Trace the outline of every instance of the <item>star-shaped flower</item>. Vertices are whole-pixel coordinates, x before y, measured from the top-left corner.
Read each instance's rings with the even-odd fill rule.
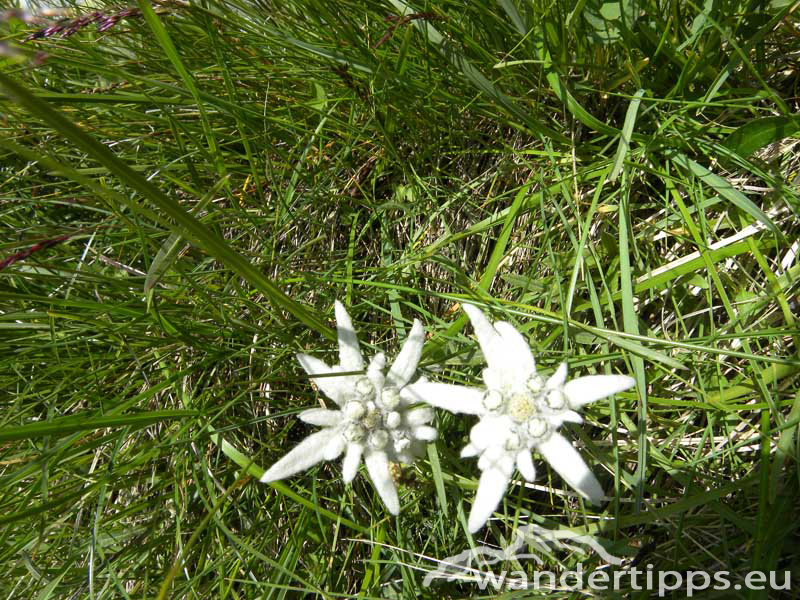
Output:
[[[335,305],[340,364],[330,367],[320,360],[305,354],[297,354],[300,364],[324,394],[339,406],[339,410],[316,408],[303,411],[299,416],[305,423],[324,427],[321,431],[311,434],[264,473],[259,481],[267,483],[286,478],[325,460],[334,460],[344,453],[343,478],[347,484],[355,477],[363,455],[370,478],[391,514],[398,514],[400,508],[398,496],[389,468],[389,462],[410,463],[424,451],[425,442],[435,440],[436,430],[427,424],[433,419],[433,410],[427,407],[410,409],[411,402],[403,399],[400,393],[415,373],[424,341],[424,331],[421,323],[415,319],[409,335],[394,363],[384,377],[385,355],[379,352],[371,361],[365,375],[352,373],[364,370],[364,361],[351,320],[343,305],[337,301]]]
[[[482,312],[474,306],[465,303],[464,309],[471,321],[488,366],[482,373],[486,390],[432,382],[422,379],[404,389],[402,395],[409,402],[424,402],[451,412],[477,415],[481,419],[470,431],[470,443],[462,450],[461,457],[479,456],[478,465],[482,472],[477,492],[468,521],[469,532],[475,533],[485,524],[504,496],[515,466],[528,482],[535,480],[535,470],[531,455],[532,449],[541,454],[568,484],[593,503],[600,503],[604,495],[601,486],[572,444],[556,431],[565,422],[581,423],[582,419],[576,410],[587,404],[632,387],[636,383],[631,377],[620,375],[595,375],[582,377],[566,382],[567,366],[563,363],[547,381],[537,373],[534,358],[524,338],[510,323],[499,321],[492,324]]]

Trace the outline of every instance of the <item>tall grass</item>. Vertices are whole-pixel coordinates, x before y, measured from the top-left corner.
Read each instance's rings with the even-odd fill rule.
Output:
[[[125,6],[103,2],[67,8],[63,18],[8,12],[1,23],[0,133],[0,529],[4,598],[130,598],[461,597],[481,592],[469,581],[421,585],[438,561],[480,544],[504,546],[523,523],[590,534],[612,554],[657,570],[798,571],[798,278],[798,16],[790,3],[657,1],[455,2],[142,2]],[[536,486],[516,481],[490,525],[472,538],[465,525],[479,474],[473,461],[457,457],[474,420],[439,413],[440,438],[423,461],[397,471],[403,511],[397,519],[388,514],[363,473],[346,487],[334,462],[270,487],[252,479],[310,431],[294,415],[321,400],[294,358],[297,351],[333,358],[332,303],[346,303],[364,344],[396,351],[416,316],[430,332],[421,371],[437,380],[479,385],[483,359],[457,305],[468,298],[522,328],[545,374],[566,360],[573,375],[622,371],[637,378],[637,388],[586,410],[586,424],[569,429],[612,499],[602,507],[584,505],[542,464]],[[543,554],[549,570],[606,567],[601,556]],[[584,597],[575,591],[541,589],[509,596]],[[779,592],[726,591],[720,597],[779,597]],[[536,563],[511,561],[505,568],[534,573]],[[650,597],[650,591],[623,590],[619,597]]]

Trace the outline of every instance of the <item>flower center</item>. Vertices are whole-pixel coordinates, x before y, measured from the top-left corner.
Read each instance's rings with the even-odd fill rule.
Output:
[[[347,418],[354,421],[358,420],[365,415],[366,411],[366,407],[364,403],[356,400],[351,400],[345,404],[344,409],[344,413]]]
[[[368,429],[375,429],[381,425],[382,418],[381,411],[372,403],[368,403],[365,413],[361,420],[364,426]]]
[[[398,430],[393,433],[393,439],[395,448],[397,452],[403,452],[407,450],[411,445],[411,441],[406,433],[402,430]]]
[[[374,449],[383,449],[387,444],[389,440],[389,434],[385,430],[381,429],[377,429],[370,435],[369,442],[370,446]]]
[[[343,432],[343,436],[346,441],[352,443],[358,443],[364,440],[366,432],[363,426],[358,423],[349,423],[345,428]]]
[[[396,459],[398,454],[407,452],[412,442],[411,426],[403,421],[400,392],[397,388],[389,386],[382,389],[376,388],[369,378],[362,376],[355,381],[352,390],[342,408],[342,412],[346,422],[342,430],[342,436],[348,444],[359,444],[375,450],[385,450],[391,459]]]
[[[555,428],[548,422],[548,416],[565,411],[568,407],[568,402],[561,386],[549,390],[543,377],[534,375],[525,381],[524,388],[516,387],[515,391],[504,393],[499,389],[488,389],[484,394],[482,400],[483,408],[489,413],[506,415],[515,423],[511,428],[511,435],[502,443],[507,452],[515,452],[523,448],[527,448],[546,439]]]
[[[535,401],[535,397],[531,394],[527,393],[516,393],[511,396],[508,408],[509,414],[514,421],[520,423],[525,421],[537,412]]]

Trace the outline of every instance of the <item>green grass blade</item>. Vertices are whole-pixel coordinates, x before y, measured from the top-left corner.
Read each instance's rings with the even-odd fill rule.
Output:
[[[779,234],[780,230],[768,215],[743,194],[737,190],[725,179],[715,174],[695,161],[679,153],[670,155],[672,162],[687,170],[730,202],[741,209],[774,232]]]
[[[152,304],[154,289],[162,277],[178,257],[182,244],[182,237],[177,233],[172,233],[159,249],[151,263],[146,275],[143,290],[147,299],[148,309]],[[227,177],[222,179],[205,194],[189,214],[195,214],[201,212],[214,197],[220,188],[227,185]]]
[[[335,333],[315,316],[282,292],[276,286],[251,264],[228,246],[223,240],[187,212],[174,200],[166,195],[110,152],[107,148],[45,103],[32,95],[27,90],[4,73],[0,73],[0,84],[10,97],[32,114],[41,119],[99,162],[122,181],[134,189],[147,200],[170,216],[178,225],[177,230],[227,265],[240,276],[265,293],[270,300],[308,326],[331,339],[336,339]],[[137,204],[131,200],[127,204],[135,211]]]
[[[619,217],[619,239],[621,303],[624,329],[626,333],[635,335],[639,334],[639,320],[634,302],[631,260],[632,249],[629,240],[629,232],[633,229],[629,220],[629,187],[623,191],[624,201],[620,204]],[[644,363],[641,357],[633,355],[631,359],[636,386],[635,391],[639,400],[637,408],[638,450],[635,478],[636,482],[636,504],[638,510],[644,499],[645,480],[648,467],[649,449],[648,428],[647,387]]]
[[[224,179],[226,175],[224,163],[221,159],[216,138],[206,113],[205,104],[202,100],[194,80],[181,59],[179,54],[166,29],[153,9],[149,0],[138,0],[138,5],[145,20],[153,32],[159,44],[178,73],[182,81],[193,97],[197,108],[210,154],[215,162],[219,177]]]
[[[184,419],[190,417],[198,416],[200,412],[191,410],[162,410],[124,415],[104,416],[72,415],[53,419],[46,422],[40,422],[17,426],[5,426],[0,429],[0,441],[7,441],[50,436],[64,435],[80,431],[87,431],[112,427],[142,427],[163,421]]]
[[[609,177],[609,181],[614,182],[619,175],[623,167],[624,161],[629,152],[630,146],[631,136],[633,132],[641,99],[645,92],[645,89],[639,89],[634,95],[629,104],[621,133],[613,168]]]

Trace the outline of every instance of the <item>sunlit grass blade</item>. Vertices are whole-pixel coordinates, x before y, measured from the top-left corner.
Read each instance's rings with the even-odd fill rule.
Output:
[[[613,166],[609,179],[612,182],[616,180],[622,169],[625,159],[629,153],[631,137],[633,132],[640,103],[646,90],[639,89],[634,95],[629,104],[620,136],[618,147]]]
[[[670,159],[676,164],[687,170],[730,202],[744,211],[776,233],[780,233],[779,229],[766,213],[742,193],[734,188],[726,179],[715,174],[692,159],[680,154],[673,154]]]

